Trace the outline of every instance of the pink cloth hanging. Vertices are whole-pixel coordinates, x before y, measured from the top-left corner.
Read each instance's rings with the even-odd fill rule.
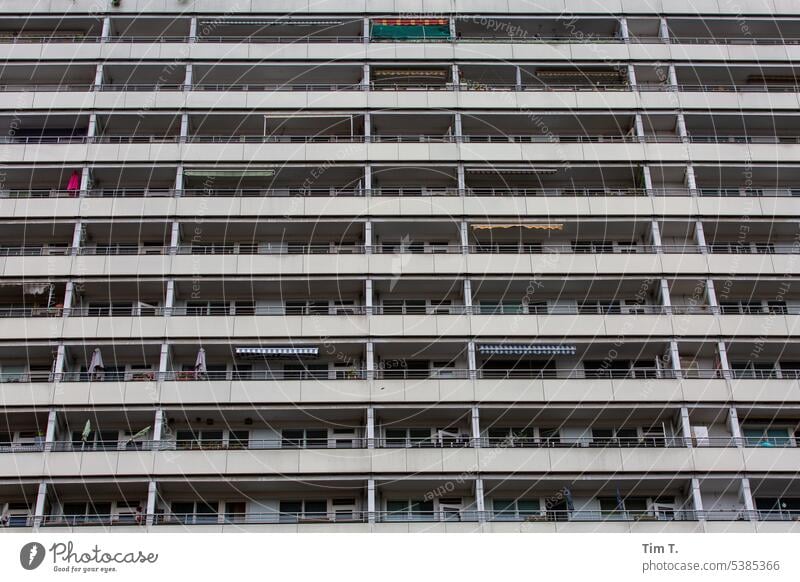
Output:
[[[77,191],[80,189],[80,185],[81,177],[79,171],[73,171],[69,179],[67,186],[67,191],[74,192],[72,191]]]

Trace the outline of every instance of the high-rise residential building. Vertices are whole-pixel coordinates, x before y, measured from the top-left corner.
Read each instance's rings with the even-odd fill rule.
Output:
[[[0,527],[38,529],[330,531],[789,531],[800,519],[800,113],[800,8],[789,0],[538,0],[356,1],[0,0],[0,222]]]

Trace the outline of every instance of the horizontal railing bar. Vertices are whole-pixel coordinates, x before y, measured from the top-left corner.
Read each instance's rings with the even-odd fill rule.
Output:
[[[432,511],[417,510],[403,511],[369,511],[354,510],[331,512],[282,512],[278,511],[239,513],[162,513],[148,514],[141,512],[125,514],[66,515],[62,514],[11,516],[2,524],[6,527],[30,527],[36,524],[53,527],[64,526],[121,526],[162,525],[229,525],[342,523],[399,522],[577,522],[694,521],[704,520],[721,521],[800,521],[800,510],[748,510],[743,508],[720,510],[666,509],[632,510],[587,510],[581,509],[507,510],[481,511],[470,509],[459,509]]]
[[[470,187],[461,190],[454,187],[382,187],[370,189],[318,188],[210,189],[133,188],[97,189],[86,191],[50,189],[11,189],[0,191],[0,198],[31,198],[130,197],[212,197],[216,196],[253,197],[290,197],[294,196],[309,197],[365,197],[374,196],[391,197],[466,196],[549,197],[692,196],[715,197],[800,197],[800,185],[795,188],[780,188],[716,189],[702,188],[694,190],[686,188],[656,188],[652,189],[628,188],[546,188]]]
[[[59,373],[43,372],[0,373],[0,383],[53,382],[124,382],[147,381],[221,381],[322,380],[363,380],[371,378],[380,379],[417,380],[432,379],[440,380],[459,379],[507,379],[511,378],[532,379],[580,380],[613,379],[712,379],[730,377],[745,379],[753,378],[800,379],[800,370],[744,370],[692,369],[680,370],[649,368],[629,368],[623,369],[601,368],[556,368],[536,370],[524,369],[492,369],[480,368],[473,370],[454,368],[444,368],[428,370],[384,369],[368,370],[356,367],[347,369],[325,370],[289,370],[195,371],[127,371],[63,372]]]
[[[457,437],[405,438],[376,438],[348,437],[346,446],[341,444],[342,438],[268,439],[251,439],[244,441],[223,441],[218,439],[166,440],[44,441],[33,443],[0,442],[0,453],[70,452],[75,453],[147,451],[231,451],[343,449],[379,449],[476,448],[503,449],[508,448],[547,448],[570,449],[575,448],[614,449],[637,448],[795,448],[799,445],[790,437],[702,437],[656,436],[602,438],[598,437],[478,437],[461,436]]]
[[[191,85],[175,84],[111,84],[95,85],[89,82],[83,83],[60,84],[34,83],[17,84],[5,83],[0,84],[0,92],[35,91],[111,91],[116,92],[151,91],[308,91],[419,91],[504,91],[527,92],[596,92],[600,91],[681,92],[738,92],[755,93],[778,92],[800,92],[800,84],[718,84],[706,85],[690,84],[668,85],[663,83],[638,85],[633,86],[622,83],[616,84],[565,84],[561,85],[527,84],[522,85],[475,82],[466,81],[456,84],[451,83],[406,85],[377,83],[363,84],[359,82],[346,84],[317,83],[313,84],[197,84]]]

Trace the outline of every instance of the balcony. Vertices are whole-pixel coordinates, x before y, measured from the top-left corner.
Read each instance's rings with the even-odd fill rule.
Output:
[[[427,199],[426,213],[465,211],[482,215],[525,212],[524,200],[501,200],[505,198],[545,198],[549,208],[558,208],[569,213],[594,211],[588,199],[606,198],[606,213],[628,213],[632,207],[648,214],[661,209],[663,197],[695,197],[700,214],[727,215],[789,211],[787,204],[771,205],[769,199],[794,197],[800,190],[800,174],[789,166],[754,165],[745,177],[741,166],[694,164],[696,188],[689,188],[685,165],[649,165],[651,187],[643,187],[643,169],[637,166],[604,164],[598,165],[573,164],[568,167],[507,165],[466,165],[463,189],[458,189],[457,168],[450,164],[409,166],[385,163],[371,166],[372,188],[365,188],[365,167],[357,165],[336,165],[317,176],[313,166],[292,164],[256,170],[233,166],[185,168],[179,183],[177,167],[168,165],[90,166],[86,183],[81,185],[81,168],[76,166],[48,167],[13,166],[6,169],[6,177],[0,198],[17,199],[40,198],[76,198],[74,210],[64,202],[55,207],[78,213],[82,198],[222,198],[213,204],[230,213],[233,198],[361,198],[360,202],[309,202],[316,213],[357,214],[367,207],[374,214],[388,214],[392,208],[385,200],[394,198]],[[159,131],[168,132],[173,115],[156,116],[152,123],[159,124]],[[94,217],[110,213],[111,201],[105,204],[92,203]],[[767,198],[763,203],[725,201],[722,205],[717,198]],[[142,211],[141,202],[116,206],[138,216]],[[42,210],[30,205],[30,211],[52,212],[52,204],[42,201]],[[118,116],[113,126],[120,132],[127,116]],[[183,205],[186,213],[194,212],[189,199]],[[69,189],[72,178],[77,172],[78,184]],[[436,137],[421,130],[416,137]],[[296,201],[288,210],[297,209]],[[150,203],[167,205],[167,201]],[[539,205],[530,208],[538,212]]]
[[[619,18],[574,16],[560,17],[509,18],[503,15],[477,15],[438,19],[424,27],[403,18],[372,18],[368,20],[369,34],[364,38],[365,19],[324,15],[313,18],[293,17],[250,19],[232,16],[210,16],[196,18],[194,36],[192,19],[180,16],[174,19],[152,17],[144,21],[120,15],[109,16],[107,30],[102,31],[102,21],[95,18],[69,17],[57,20],[45,17],[33,19],[8,18],[0,31],[0,39],[12,43],[184,43],[188,42],[252,44],[263,43],[347,43],[354,42],[431,43],[452,42],[456,43],[575,44],[599,43],[686,44],[794,44],[800,41],[800,35],[791,20],[780,18],[768,20],[757,17],[743,17],[740,24],[708,15],[700,27],[694,19],[669,16],[666,20],[667,26],[663,30],[657,17],[628,17],[625,28]],[[456,34],[450,35],[451,25]]]

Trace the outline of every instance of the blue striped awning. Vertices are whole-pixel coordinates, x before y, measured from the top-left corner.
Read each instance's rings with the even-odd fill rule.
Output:
[[[480,344],[477,351],[482,355],[509,355],[514,356],[537,355],[576,355],[576,345],[545,344]]]
[[[312,346],[256,346],[254,347],[237,347],[235,351],[236,355],[245,358],[260,358],[271,357],[275,358],[305,356],[306,357],[318,357],[320,348]]]

